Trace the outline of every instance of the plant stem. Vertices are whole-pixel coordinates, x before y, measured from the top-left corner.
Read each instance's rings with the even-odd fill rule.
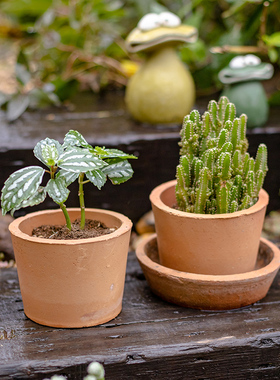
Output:
[[[53,166],[51,166],[50,171],[51,179],[54,179],[55,177],[55,173],[57,169],[57,167]]]
[[[79,192],[78,194],[80,203],[81,215],[80,229],[83,230],[85,226],[85,209],[84,194],[83,187],[84,181],[83,183],[84,173],[81,173],[80,172],[78,181],[79,185]]]
[[[263,3],[263,7],[260,19],[260,33],[258,44],[260,46],[263,48],[265,48],[265,44],[262,38],[266,33],[267,19],[268,8],[270,4],[268,0]]]
[[[71,221],[67,210],[65,204],[64,205],[63,203],[59,205],[62,210],[65,217],[67,227],[71,232]]]

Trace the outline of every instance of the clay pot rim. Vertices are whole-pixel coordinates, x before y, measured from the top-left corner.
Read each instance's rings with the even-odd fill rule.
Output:
[[[260,241],[269,247],[273,253],[273,257],[270,263],[263,267],[252,271],[238,274],[224,275],[209,275],[186,272],[184,272],[166,267],[154,261],[147,256],[146,251],[146,246],[153,240],[157,238],[157,234],[155,233],[147,237],[147,238],[140,242],[136,249],[136,255],[139,262],[149,269],[161,276],[166,276],[178,279],[179,280],[203,283],[219,283],[226,286],[236,282],[245,282],[249,280],[258,280],[262,277],[264,277],[278,269],[280,265],[280,251],[277,246],[266,239],[261,237]]]
[[[10,233],[24,240],[32,242],[39,242],[51,245],[78,245],[92,243],[93,240],[97,242],[104,240],[108,241],[126,233],[132,228],[132,222],[129,218],[122,214],[114,211],[94,208],[86,208],[86,212],[95,212],[101,214],[109,214],[118,219],[123,223],[112,233],[96,237],[91,238],[79,239],[73,239],[61,240],[49,239],[31,236],[21,231],[20,224],[29,218],[47,214],[54,214],[62,212],[62,210],[58,209],[38,211],[26,214],[25,216],[17,218],[10,223],[9,228]],[[67,208],[68,211],[71,215],[71,211],[80,212],[80,208]]]
[[[258,201],[254,205],[247,209],[231,213],[217,214],[205,214],[191,213],[178,210],[171,207],[167,205],[161,200],[161,196],[164,191],[176,186],[177,180],[175,179],[161,184],[154,188],[150,194],[150,199],[151,203],[163,211],[175,215],[179,217],[187,217],[197,219],[220,219],[237,218],[241,215],[249,215],[259,211],[268,205],[269,199],[269,195],[264,189],[260,189]]]

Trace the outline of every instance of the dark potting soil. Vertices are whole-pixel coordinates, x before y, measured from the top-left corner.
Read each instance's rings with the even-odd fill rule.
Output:
[[[80,219],[76,219],[72,224],[72,228],[70,232],[66,225],[44,225],[34,228],[32,232],[32,236],[44,238],[49,239],[63,240],[76,239],[82,239],[96,237],[108,234],[113,232],[118,228],[110,228],[100,221],[96,220],[86,219],[85,224],[84,230],[80,230]]]

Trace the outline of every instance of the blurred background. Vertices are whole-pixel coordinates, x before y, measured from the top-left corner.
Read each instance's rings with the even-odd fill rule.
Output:
[[[35,109],[52,104],[70,106],[72,99],[83,90],[99,94],[108,91],[123,89],[126,85],[128,79],[138,69],[142,59],[141,54],[128,54],[125,48],[124,41],[131,30],[135,27],[142,16],[149,12],[161,12],[166,10],[176,13],[181,19],[183,24],[193,25],[198,29],[199,37],[196,43],[180,46],[178,53],[183,61],[187,64],[195,82],[197,97],[213,94],[222,89],[217,74],[238,53],[253,53],[259,55],[262,61],[273,63],[275,72],[273,79],[263,83],[271,105],[280,105],[280,81],[279,77],[280,53],[280,1],[208,0],[166,0],[160,1],[138,0],[2,0],[0,3],[0,105],[5,109],[9,120],[16,120],[28,107]]]

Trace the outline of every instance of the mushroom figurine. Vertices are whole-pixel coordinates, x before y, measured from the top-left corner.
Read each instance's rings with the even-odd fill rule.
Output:
[[[244,113],[248,116],[247,126],[250,128],[259,127],[265,124],[268,118],[269,108],[267,97],[264,88],[260,81],[270,79],[273,75],[274,70],[272,65],[269,63],[262,63],[260,58],[257,56],[252,54],[248,54],[244,56],[237,56],[230,61],[229,65],[219,72],[219,80],[226,85],[221,95],[228,97],[230,101],[236,105],[236,111],[238,116]]]
[[[190,112],[195,100],[195,86],[192,77],[187,68],[183,63],[178,56],[175,48],[179,43],[194,42],[197,40],[197,29],[191,26],[181,24],[180,18],[171,12],[163,12],[159,14],[153,13],[146,14],[139,22],[137,26],[128,36],[126,40],[126,47],[129,52],[146,52],[146,59],[142,66],[130,79],[127,85],[125,97],[126,104],[129,111],[134,118],[139,121],[155,124],[162,124],[181,123],[184,116]]]

